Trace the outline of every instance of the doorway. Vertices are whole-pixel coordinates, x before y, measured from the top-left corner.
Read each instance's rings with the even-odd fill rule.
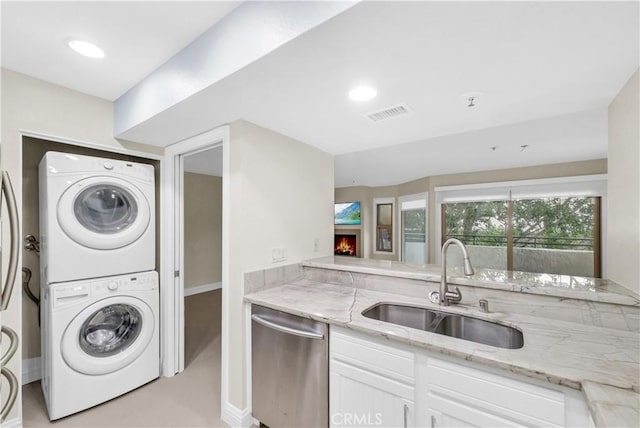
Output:
[[[185,357],[185,341],[188,340],[185,328],[185,307],[192,316],[203,307],[205,312],[212,307],[218,307],[220,363],[220,402],[226,403],[228,395],[228,386],[225,375],[228,360],[226,356],[228,333],[225,329],[228,325],[228,294],[225,286],[228,282],[228,263],[229,245],[228,241],[229,207],[229,126],[224,126],[167,147],[165,151],[165,172],[163,185],[166,190],[163,210],[168,213],[162,229],[169,232],[164,234],[163,242],[167,251],[163,254],[164,266],[162,274],[166,284],[174,285],[165,289],[167,304],[162,307],[166,319],[173,320],[173,328],[165,330],[165,349],[173,351],[166,363],[177,373],[184,371],[185,364],[193,361],[190,353],[188,362]],[[194,233],[191,229],[191,223],[185,228],[191,213],[185,211],[185,188],[190,189],[193,185],[190,174],[198,174],[198,164],[203,164],[207,168],[212,168],[211,162],[217,165],[216,179],[206,179],[202,181],[220,182],[217,208],[220,215],[221,227],[218,247],[212,251],[219,251],[219,275],[220,280],[216,282],[215,267],[208,270],[211,279],[205,280],[190,263],[204,260],[213,262],[216,256],[213,252],[209,257],[201,253],[195,260],[186,261],[191,243],[187,234]],[[196,290],[209,290],[204,293],[192,294],[194,286]],[[211,293],[211,300],[207,304],[205,293]],[[189,300],[185,306],[185,291]],[[196,205],[205,203],[196,199]],[[186,205],[191,203],[187,194]],[[198,294],[202,294],[202,299],[198,299]]]
[[[197,365],[204,361],[217,367],[215,371],[219,374],[220,361],[222,262],[222,148],[218,146],[194,153],[182,155],[182,203],[183,233],[182,238],[183,258],[185,336],[184,366]],[[218,375],[211,379],[219,379]]]

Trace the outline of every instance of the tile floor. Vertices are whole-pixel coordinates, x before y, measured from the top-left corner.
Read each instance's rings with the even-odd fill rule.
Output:
[[[24,428],[49,426],[64,427],[222,427],[226,426],[220,419],[220,377],[221,289],[185,298],[185,372],[171,378],[161,378],[131,392],[101,405],[51,423],[48,419],[39,381],[23,386],[23,424]]]

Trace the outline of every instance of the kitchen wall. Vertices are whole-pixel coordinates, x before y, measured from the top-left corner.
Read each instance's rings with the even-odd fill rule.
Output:
[[[621,90],[609,106],[608,145],[608,210],[607,267],[608,277],[635,292],[640,294],[640,128],[639,118],[640,70],[637,70]]]
[[[241,411],[247,406],[246,372],[245,321],[243,307],[244,273],[298,262],[303,260],[332,254],[333,240],[334,161],[332,156],[310,146],[245,121],[231,123],[229,151],[230,162],[229,181],[224,185],[230,196],[230,213],[228,237],[229,241],[227,298],[229,303],[227,316],[229,336],[226,354],[230,404]],[[272,263],[272,248],[286,249],[286,260],[278,263]],[[314,242],[317,238],[317,251],[314,251]]]
[[[429,196],[428,207],[428,263],[435,263],[435,256],[434,252],[436,227],[435,220],[435,187],[441,186],[508,181],[586,175],[607,173],[607,159],[602,159],[527,167],[434,176],[423,178],[395,186],[375,187],[358,186],[335,189],[335,203],[344,202],[361,201],[363,207],[362,234],[368,236],[364,241],[366,257],[376,259],[398,260],[398,254],[391,256],[383,256],[373,253],[372,249],[374,240],[372,219],[373,211],[373,199],[380,197],[396,197],[396,204],[399,196],[428,192]],[[394,239],[394,246],[399,245],[399,237],[396,231]]]
[[[9,173],[12,179],[20,217],[22,217],[22,211],[21,148],[21,131],[28,131],[75,140],[95,143],[105,146],[157,154],[162,154],[164,149],[117,140],[113,138],[113,106],[110,102],[36,79],[5,69],[1,69],[1,137],[1,150],[0,167]],[[18,275],[8,310],[2,313],[2,324],[10,327],[20,334],[22,329],[22,306],[21,275]],[[21,349],[6,366],[20,379],[22,371]],[[7,418],[7,423],[21,415],[21,395]],[[2,247],[7,248],[9,235],[8,222],[3,221],[2,240]],[[7,266],[9,251],[2,251],[2,266]],[[17,263],[22,267],[22,253]],[[3,217],[7,214],[4,210]]]
[[[212,284],[220,283],[222,279],[222,177],[185,172],[184,177],[184,271],[185,289]]]

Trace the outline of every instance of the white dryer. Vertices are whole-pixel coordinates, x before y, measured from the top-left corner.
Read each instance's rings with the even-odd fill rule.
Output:
[[[44,284],[146,271],[155,269],[155,190],[154,169],[151,165],[48,151],[40,163],[39,177],[41,260],[41,273]]]
[[[158,377],[160,369],[159,348],[159,298],[158,277],[156,271],[130,275],[118,276],[96,280],[85,280],[44,286],[41,290],[43,298],[41,306],[42,314],[42,387],[50,419],[54,420],[91,407],[121,395]]]

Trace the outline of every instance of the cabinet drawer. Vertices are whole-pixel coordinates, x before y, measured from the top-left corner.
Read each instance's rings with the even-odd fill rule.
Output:
[[[330,337],[330,351],[331,359],[364,369],[382,376],[402,382],[409,385],[415,385],[415,358],[414,353],[385,344],[371,338],[362,338],[359,334],[350,332],[343,329],[332,327]]]
[[[565,404],[564,395],[560,392],[525,382],[437,359],[428,358],[426,370],[424,374],[427,387],[429,406],[439,410],[446,410],[447,404],[457,403],[501,415],[507,419],[526,425],[539,426],[563,426],[565,422]]]

